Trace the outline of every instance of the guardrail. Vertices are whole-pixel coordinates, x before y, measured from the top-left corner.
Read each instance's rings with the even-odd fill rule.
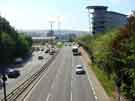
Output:
[[[59,52],[59,50],[58,50],[55,55],[54,54],[50,60],[48,60],[48,62],[43,65],[44,66],[29,78],[22,83],[16,88],[7,95],[7,101],[14,101],[28,88],[41,74],[46,70],[47,70],[48,67],[56,57]],[[0,100],[3,101],[4,101],[4,99]]]

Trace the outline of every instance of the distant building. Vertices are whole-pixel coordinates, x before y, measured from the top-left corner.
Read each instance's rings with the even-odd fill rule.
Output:
[[[56,38],[57,37],[53,36],[51,37],[32,37],[33,44],[42,44],[55,42]]]
[[[75,37],[76,39],[76,34],[72,33],[67,33],[69,34],[57,34],[56,36],[59,41],[61,41],[65,42],[73,40]]]
[[[54,36],[54,32],[55,31],[52,30],[48,31],[47,36],[47,37],[51,37]]]
[[[93,10],[93,12],[91,12],[92,18],[92,32],[93,34],[103,32],[107,30],[112,28],[124,26],[127,22],[127,15],[116,12],[111,11],[107,11],[107,8],[109,7],[105,6],[87,6],[86,8],[89,10]]]

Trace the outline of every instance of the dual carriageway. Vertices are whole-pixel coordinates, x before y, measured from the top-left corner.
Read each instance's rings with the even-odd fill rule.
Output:
[[[38,79],[39,80],[35,80],[34,85],[29,88],[29,87],[23,91],[26,93],[18,94],[20,95],[15,98],[16,101],[97,101],[97,97],[95,96],[93,92],[93,88],[91,87],[89,79],[87,73],[86,65],[85,64],[82,60],[82,57],[80,56],[73,56],[72,49],[72,47],[70,46],[66,46],[59,50],[55,57],[46,53],[46,55],[44,51],[37,51],[39,52],[34,51],[33,54],[32,58],[22,67],[21,68],[17,68],[21,71],[21,75],[19,78],[15,79],[9,79],[7,83],[7,94],[8,92],[11,96],[13,95],[9,93],[13,90],[18,86],[28,79],[35,73],[43,67],[48,68],[44,70]],[[86,70],[86,74],[82,75],[77,75],[75,66],[79,64],[83,64],[85,68],[84,69]],[[39,54],[40,55],[44,56],[44,59],[40,60],[38,58]],[[2,90],[0,90],[0,98],[3,98]],[[55,58],[47,65],[43,65],[46,64],[49,60],[53,59],[51,58]]]

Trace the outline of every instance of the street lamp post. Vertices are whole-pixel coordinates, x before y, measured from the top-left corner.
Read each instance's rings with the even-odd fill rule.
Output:
[[[6,90],[6,83],[5,82],[7,81],[7,77],[6,77],[5,73],[2,74],[3,86],[4,97],[4,101],[7,101]]]
[[[53,27],[54,21],[49,21],[50,25],[50,30],[53,31]]]
[[[50,25],[50,35],[48,36],[53,37],[54,35],[53,25],[55,22],[55,21],[49,21]],[[53,39],[49,40],[51,41],[51,45],[53,46]]]

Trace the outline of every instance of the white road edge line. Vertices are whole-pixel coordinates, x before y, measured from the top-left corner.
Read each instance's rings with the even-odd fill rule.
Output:
[[[72,87],[72,85],[73,75],[72,73],[71,82],[71,86],[70,97],[70,101],[74,100],[73,99]]]
[[[49,100],[51,96],[51,94],[49,93],[46,99],[46,101],[50,101]]]
[[[72,92],[71,90],[70,97],[70,101],[72,101]]]
[[[92,88],[93,93],[95,100],[96,101],[98,100],[98,96],[97,98],[96,93],[94,87],[90,78],[88,74],[88,70],[86,70],[88,78],[88,80],[90,84],[90,85]]]
[[[92,87],[92,91],[95,99],[95,101],[98,101],[98,96],[97,98],[96,93],[93,85],[89,75],[88,68],[86,68],[89,66],[87,66],[85,61],[84,61],[82,57],[81,58],[85,64],[85,66],[84,65],[88,79],[89,82],[91,87]],[[87,67],[85,67],[86,65]]]
[[[73,78],[74,80],[73,75],[73,65],[74,67],[73,62],[73,54],[72,57],[72,62],[71,60],[72,64],[71,77],[71,88],[70,97],[70,101],[73,101],[73,97],[72,88],[73,88],[72,85],[73,87],[72,82]]]

